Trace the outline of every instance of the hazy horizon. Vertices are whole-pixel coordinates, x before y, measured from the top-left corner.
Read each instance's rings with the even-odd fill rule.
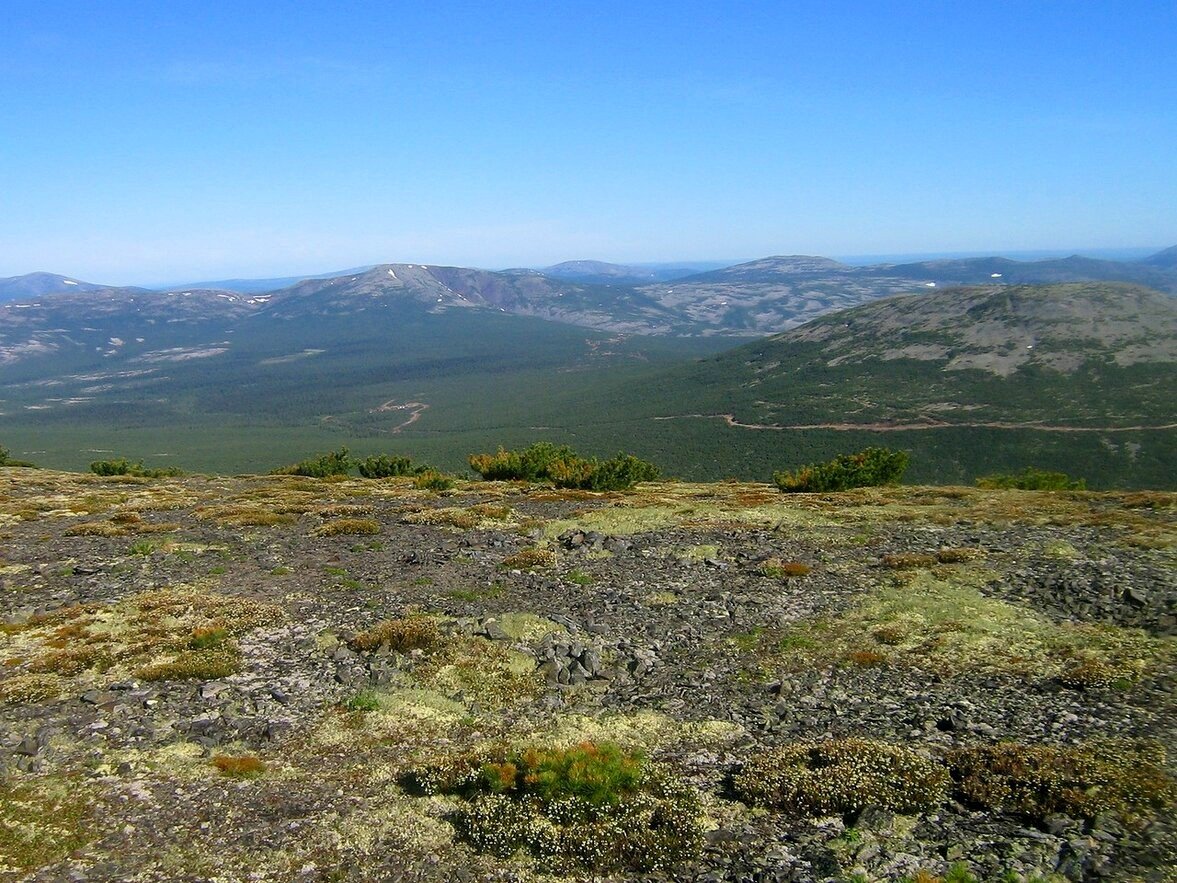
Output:
[[[1147,257],[1171,246],[1159,245],[1118,248],[1062,248],[1031,250],[998,249],[939,252],[914,251],[882,254],[820,255],[852,266],[997,256],[1023,261],[1047,260],[1075,255],[1098,259],[1129,261]],[[164,288],[216,281],[326,277],[361,271],[368,267],[392,263],[419,264],[423,262],[407,259],[373,261],[352,267],[317,268],[250,275],[234,274],[215,277],[169,277],[91,278],[83,274],[65,273],[54,267],[41,267],[10,275],[15,277],[38,272],[47,272],[90,283],[151,288]],[[680,267],[706,269],[725,267],[776,255],[801,254],[794,251],[778,251],[770,255],[754,255],[725,259],[687,258],[676,260],[611,261],[596,257],[574,257],[555,262],[580,261],[599,261],[642,268],[667,268]],[[517,263],[511,266],[475,267],[493,272],[526,267]],[[453,262],[442,261],[429,264],[435,266],[466,266]],[[535,265],[529,269],[541,269],[555,264]]]

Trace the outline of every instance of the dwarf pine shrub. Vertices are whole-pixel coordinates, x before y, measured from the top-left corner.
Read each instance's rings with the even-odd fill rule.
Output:
[[[1032,467],[1027,467],[1020,472],[1009,474],[994,474],[976,479],[976,486],[985,489],[1010,489],[1033,490],[1084,490],[1087,486],[1084,478],[1073,478],[1065,473],[1042,470]]]
[[[272,470],[270,474],[275,475],[291,475],[308,477],[325,478],[333,476],[345,476],[349,473],[352,463],[347,447],[342,447],[339,451],[329,452]]]
[[[549,481],[559,488],[599,491],[630,489],[638,482],[656,480],[660,473],[655,465],[623,452],[610,459],[602,461],[595,458],[583,458],[566,446],[557,446],[549,442],[538,442],[521,451],[511,451],[501,448],[494,454],[473,454],[468,459],[471,467],[487,480],[513,480],[535,482]]]
[[[37,468],[34,463],[11,458],[11,452],[5,447],[0,445],[0,467],[14,467]]]
[[[415,475],[413,483],[415,488],[437,492],[452,490],[456,484],[454,478],[436,469],[427,469]]]
[[[557,446],[549,442],[540,441],[522,450],[507,450],[501,447],[493,454],[473,454],[468,457],[469,464],[485,480],[514,480],[536,482],[550,479],[549,471],[552,464],[559,460],[568,461],[578,458],[569,446]]]
[[[174,477],[182,474],[181,470],[175,467],[155,468],[146,468],[141,460],[132,462],[123,457],[114,459],[94,461],[89,465],[90,471],[99,476],[127,476],[153,478]]]
[[[587,460],[577,458],[555,461],[550,468],[550,478],[556,486],[562,488],[598,491],[625,490],[640,482],[657,480],[661,472],[654,464],[620,451],[615,457],[601,462],[594,458]]]
[[[367,457],[355,463],[362,477],[372,479],[395,477],[415,476],[431,470],[429,466],[413,464],[409,457],[381,455]]]
[[[853,454],[843,454],[826,463],[806,466],[792,472],[785,471],[773,473],[774,481],[783,492],[836,492],[855,488],[886,485],[898,483],[909,463],[908,452],[872,447]]]

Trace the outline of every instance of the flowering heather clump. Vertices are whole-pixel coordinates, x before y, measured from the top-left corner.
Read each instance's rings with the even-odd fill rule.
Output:
[[[943,766],[899,746],[859,737],[785,745],[754,758],[732,779],[736,795],[752,803],[770,806],[798,816],[820,816],[858,811],[868,805],[881,806],[902,813],[920,812],[936,806],[946,798],[949,775]]]
[[[417,791],[460,794],[466,802],[452,818],[460,836],[477,850],[504,857],[523,849],[557,871],[586,867],[601,870],[627,868],[642,871],[662,870],[697,853],[702,843],[698,794],[650,768],[640,754],[626,752],[614,744],[585,742],[567,749],[530,749],[454,759],[410,774],[409,782]]]

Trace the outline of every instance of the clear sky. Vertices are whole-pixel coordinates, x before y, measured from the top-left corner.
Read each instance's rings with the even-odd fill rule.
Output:
[[[412,2],[156,0],[0,0],[0,277],[43,269],[113,283],[299,274],[394,260],[504,268],[588,257],[621,262],[753,257],[788,252],[832,255],[1172,245],[1177,237],[1177,1],[1089,0],[1004,2],[740,2]]]

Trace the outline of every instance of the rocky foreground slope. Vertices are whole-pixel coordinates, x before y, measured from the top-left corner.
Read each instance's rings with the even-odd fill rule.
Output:
[[[761,484],[654,484],[626,494],[593,494],[475,481],[439,495],[400,479],[328,481],[289,477],[114,478],[0,468],[0,764],[0,876],[36,880],[531,880],[550,879],[815,880],[982,879],[1173,879],[1177,853],[1170,761],[1177,724],[1177,586],[1173,565],[1177,495],[1165,493],[1044,493],[920,487],[787,497]],[[411,784],[504,749],[545,751],[584,743],[641,753],[690,816],[649,822],[683,834],[689,856],[649,869],[616,868],[612,851],[631,831],[599,845],[598,870],[528,852],[494,856],[462,794]],[[792,753],[803,758],[806,801],[773,803],[748,775]],[[846,769],[822,780],[810,739],[859,751]],[[546,836],[583,843],[588,820],[544,821]],[[921,794],[895,792],[896,775],[925,770]],[[864,775],[870,757],[905,759]],[[847,799],[820,789],[847,786]]]

